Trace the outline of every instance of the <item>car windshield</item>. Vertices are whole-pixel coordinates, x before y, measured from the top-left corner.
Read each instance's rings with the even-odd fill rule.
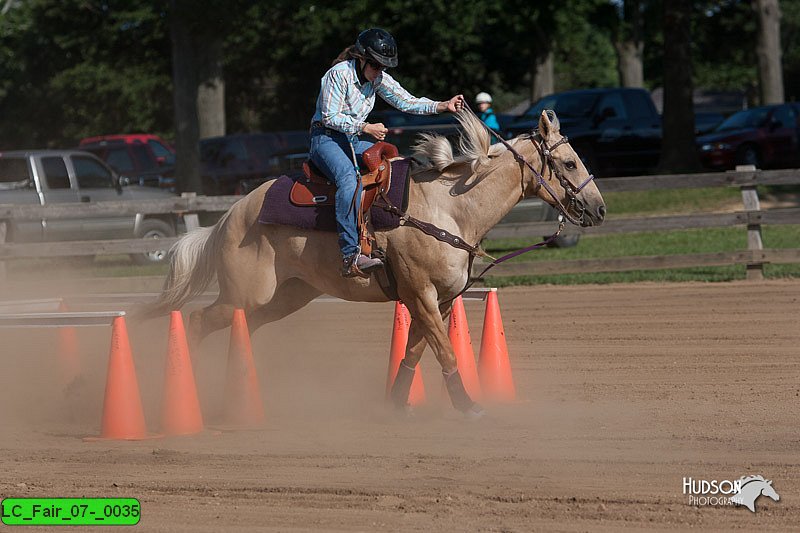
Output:
[[[769,108],[757,108],[738,112],[732,115],[725,120],[717,127],[715,131],[725,131],[750,128],[756,128],[764,125],[770,110]]]
[[[563,94],[547,96],[543,98],[533,105],[525,114],[526,117],[533,118],[540,116],[543,109],[551,109],[555,111],[560,118],[571,118],[582,117],[590,115],[598,98],[598,94]]]

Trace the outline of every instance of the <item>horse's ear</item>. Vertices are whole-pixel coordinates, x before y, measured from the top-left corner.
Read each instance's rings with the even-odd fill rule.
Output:
[[[773,481],[771,480],[767,480],[766,483],[771,486]]]
[[[542,111],[539,121],[539,131],[544,138],[548,138],[557,133],[559,133],[560,127],[560,123],[554,111],[546,109]]]

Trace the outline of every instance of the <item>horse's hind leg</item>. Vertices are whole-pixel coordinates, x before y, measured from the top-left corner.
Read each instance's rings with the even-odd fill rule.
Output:
[[[225,328],[231,325],[234,311],[236,307],[230,304],[221,303],[219,300],[204,308],[193,311],[190,315],[189,324],[189,344],[192,349],[196,348],[204,338],[215,331]]]

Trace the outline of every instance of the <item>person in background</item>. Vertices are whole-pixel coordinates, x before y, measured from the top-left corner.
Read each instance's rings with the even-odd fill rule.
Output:
[[[499,134],[500,127],[493,109],[492,108],[492,99],[491,95],[485,92],[479,92],[475,98],[475,102],[479,111],[478,116],[487,126]],[[496,142],[494,138],[491,141]]]
[[[374,144],[370,142],[359,140],[358,135],[366,134],[378,141],[383,141],[388,130],[382,123],[367,123],[366,119],[374,105],[376,94],[399,111],[415,114],[426,115],[447,112],[456,113],[464,107],[463,95],[457,95],[444,102],[416,97],[407,92],[385,69],[398,66],[397,46],[393,37],[383,29],[371,28],[360,33],[355,44],[348,47],[334,60],[334,64],[322,78],[320,91],[311,125],[311,138],[310,157],[319,169],[336,183],[335,209],[340,248],[343,258],[342,275],[346,277],[367,276],[373,271],[383,267],[382,260],[361,254],[355,212],[350,205],[359,186],[355,158]]]

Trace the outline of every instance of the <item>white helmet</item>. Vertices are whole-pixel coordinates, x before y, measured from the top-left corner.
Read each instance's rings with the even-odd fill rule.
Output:
[[[486,103],[490,103],[492,102],[492,98],[488,93],[484,92],[481,92],[476,95],[475,99],[475,103],[477,104]]]

